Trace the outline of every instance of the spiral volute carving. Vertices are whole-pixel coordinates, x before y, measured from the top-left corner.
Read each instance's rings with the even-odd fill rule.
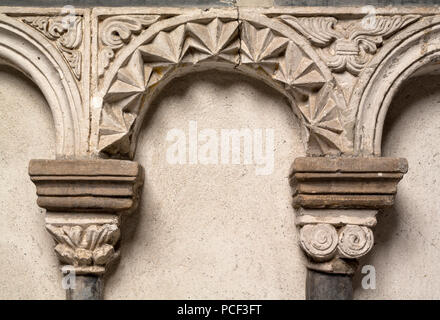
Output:
[[[326,224],[317,224],[315,225],[307,225],[303,227],[300,231],[300,242],[301,246],[306,253],[316,261],[325,261],[331,259],[334,255],[336,251],[338,243],[338,235],[336,229],[332,225]]]
[[[353,225],[347,225],[342,227],[339,233],[339,242],[338,249],[341,256],[345,258],[349,258],[353,259],[362,257],[369,252],[373,246],[374,242],[374,239],[372,230],[368,228],[363,226]]]

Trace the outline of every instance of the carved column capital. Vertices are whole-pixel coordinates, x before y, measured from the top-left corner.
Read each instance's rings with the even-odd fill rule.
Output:
[[[308,268],[331,273],[351,274],[355,271],[357,259],[367,254],[373,246],[374,240],[372,229],[376,224],[376,215],[378,210],[393,205],[398,183],[408,169],[407,160],[395,158],[351,158],[305,157],[295,159],[291,173],[290,180],[293,191],[293,205],[297,213],[296,223],[300,228],[300,245],[309,258]]]
[[[120,220],[121,214],[129,212],[136,208],[138,201],[138,193],[143,181],[142,169],[138,163],[129,161],[113,160],[30,160],[29,171],[31,179],[37,187],[38,205],[47,210],[46,217],[46,228],[56,242],[55,251],[62,265],[72,266],[76,273],[82,275],[102,275],[106,270],[109,264],[119,256],[118,246],[120,238]]]

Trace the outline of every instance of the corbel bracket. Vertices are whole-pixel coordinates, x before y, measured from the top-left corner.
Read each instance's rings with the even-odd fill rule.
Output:
[[[376,215],[379,209],[392,206],[397,190],[397,185],[409,168],[406,159],[394,158],[340,158],[318,157],[305,157],[295,159],[289,180],[293,189],[293,205],[296,210],[297,216],[296,223],[300,229],[300,245],[309,258],[308,269],[326,273],[341,274],[354,274],[357,265],[356,260],[369,252],[375,243],[371,228],[376,225]]]
[[[143,174],[141,166],[137,162],[116,160],[30,160],[29,174],[37,189],[38,205],[47,210],[46,217],[46,228],[56,242],[55,251],[62,265],[70,265],[78,275],[97,276],[104,274],[110,264],[119,255],[120,225],[121,215],[134,210],[137,206],[140,188],[143,182]]]

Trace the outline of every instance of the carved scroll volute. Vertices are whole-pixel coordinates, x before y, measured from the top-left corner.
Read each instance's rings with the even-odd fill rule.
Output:
[[[98,76],[102,77],[105,71],[108,67],[110,63],[115,57],[117,51],[131,40],[133,35],[137,35],[144,29],[156,22],[160,19],[160,15],[118,15],[104,19],[100,25],[99,30],[100,50],[98,56]]]
[[[279,19],[307,38],[313,45],[319,48],[318,52],[333,72],[348,72],[357,77],[362,70],[363,70],[376,52],[383,45],[384,41],[399,31],[421,18],[421,15],[411,15],[375,16],[373,20],[363,19],[359,19],[353,22],[338,21],[335,17],[296,17],[288,15],[282,15]]]
[[[371,228],[376,225],[376,215],[379,209],[393,205],[398,183],[408,170],[406,159],[385,158],[310,158],[297,158],[294,163],[290,180],[294,191],[294,199],[293,204],[297,212],[296,223],[300,229],[300,245],[309,258],[308,268],[322,272],[348,274],[354,273],[356,266],[356,260],[367,254],[372,248],[374,244],[374,236]]]
[[[130,212],[136,208],[138,202],[139,192],[143,179],[141,167],[135,162],[115,160],[31,160],[29,167],[29,173],[37,188],[38,205],[46,210],[46,228],[55,240],[55,251],[62,265],[69,265],[78,275],[102,275],[113,261],[119,256],[120,224],[120,218],[121,214]]]
[[[82,54],[81,45],[83,41],[83,17],[73,15],[61,16],[30,16],[19,18],[25,23],[36,29],[43,34],[50,40],[51,40],[62,54],[70,67],[77,80],[81,80],[82,62]]]

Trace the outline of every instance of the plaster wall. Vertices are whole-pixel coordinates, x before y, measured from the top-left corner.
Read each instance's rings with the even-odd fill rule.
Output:
[[[33,158],[53,158],[55,151],[55,142],[53,122],[49,108],[44,98],[37,87],[25,77],[15,70],[0,67],[0,210],[2,214],[2,220],[0,227],[0,299],[64,299],[64,292],[61,287],[61,278],[58,269],[58,260],[53,253],[53,241],[44,229],[44,210],[37,208],[35,189],[29,178],[27,171],[29,160]]]
[[[400,90],[394,99],[387,116],[382,144],[383,156],[394,157],[405,157],[409,164],[409,170],[399,185],[394,207],[383,212],[378,218],[378,223],[375,233],[375,246],[370,254],[361,261],[361,265],[373,265],[376,270],[376,290],[362,290],[359,276],[357,283],[358,288],[356,292],[359,299],[440,299],[440,277],[438,273],[440,240],[438,229],[440,225],[440,190],[438,186],[440,181],[440,148],[438,144],[440,137],[440,78],[437,74],[409,79]]]
[[[291,193],[287,178],[290,166],[295,157],[305,155],[299,136],[299,127],[289,106],[277,92],[260,82],[235,74],[208,71],[183,77],[168,85],[157,100],[140,136],[136,160],[145,168],[145,181],[140,212],[125,225],[134,229],[124,231],[123,258],[115,273],[108,281],[106,292],[107,298],[198,299],[220,298],[265,299],[304,298],[305,272],[302,260],[303,256],[298,246],[291,205]],[[172,142],[166,142],[167,131],[176,128],[188,133],[189,121],[197,121],[198,129],[274,129],[274,146],[275,166],[272,174],[256,176],[254,165],[234,165],[168,164],[165,153]]]
[[[144,166],[146,178],[140,210],[128,218],[123,229],[122,258],[118,267],[106,280],[106,299],[185,299],[221,298],[304,299],[305,271],[302,254],[298,246],[287,176],[293,159],[304,154],[296,121],[288,105],[278,93],[259,82],[239,75],[222,73],[216,71],[190,75],[172,82],[156,100],[141,133],[136,160]],[[439,298],[440,278],[436,270],[440,261],[438,227],[440,223],[438,215],[440,194],[436,187],[440,169],[438,141],[440,137],[440,121],[438,76],[411,79],[394,101],[387,121],[383,144],[384,156],[408,158],[410,170],[399,185],[395,208],[382,213],[376,232],[376,246],[370,256],[361,261],[361,265],[373,265],[376,269],[377,281],[375,290],[363,290],[360,285],[361,277],[356,280],[355,298],[362,299]],[[49,110],[44,98],[33,84],[16,72],[2,68],[0,72],[0,179],[0,207],[4,215],[0,229],[0,299],[64,299],[64,294],[51,239],[44,229],[44,214],[36,205],[35,189],[27,175],[28,161],[32,158],[54,158],[54,132]],[[273,128],[275,132],[275,169],[272,175],[256,176],[254,165],[170,165],[166,159],[166,151],[170,144],[166,139],[167,132],[174,128],[188,132],[189,121],[197,121],[199,129],[211,128],[216,130],[247,127],[257,129]],[[17,107],[24,112],[15,113]]]

